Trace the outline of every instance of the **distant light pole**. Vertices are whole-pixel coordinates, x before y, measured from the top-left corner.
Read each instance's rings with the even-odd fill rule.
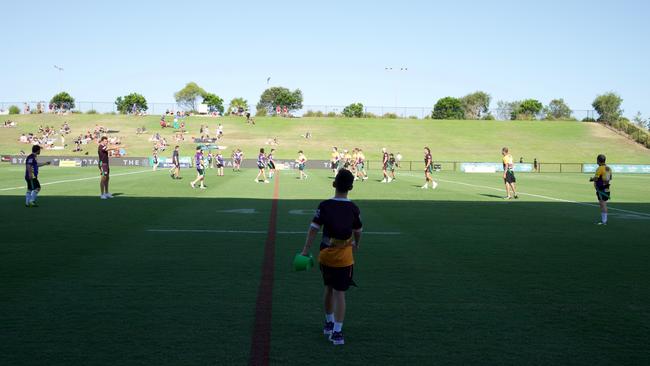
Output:
[[[395,112],[397,112],[398,104],[397,106],[398,92],[398,81],[399,75],[403,74],[408,71],[408,67],[396,67],[389,66],[385,67],[385,72],[390,73],[397,75],[394,80],[394,104]]]

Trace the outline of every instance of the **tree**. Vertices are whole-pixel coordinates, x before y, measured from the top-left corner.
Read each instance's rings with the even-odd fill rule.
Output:
[[[206,94],[206,91],[199,86],[194,82],[188,82],[185,87],[174,94],[175,100],[180,106],[193,111],[197,110],[197,99],[202,96]]]
[[[543,107],[542,103],[537,100],[533,99],[528,99],[519,103],[519,105],[513,110],[512,119],[515,120],[532,120],[542,111]]]
[[[432,114],[432,118],[435,119],[460,120],[464,118],[464,113],[462,103],[460,99],[452,97],[446,97],[438,100],[434,107]]]
[[[560,98],[561,99],[555,99],[551,100],[548,106],[544,110],[545,114],[545,118],[549,120],[569,120],[573,119],[572,116],[572,112],[568,105],[565,103],[564,99]]]
[[[478,91],[467,95],[462,98],[461,97],[461,101],[464,113],[464,118],[473,120],[480,119],[483,115],[488,113],[491,100],[491,96],[483,91]]]
[[[520,102],[518,101],[511,102],[503,101],[497,101],[497,116],[499,120],[508,120],[513,119],[513,111],[519,107]]]
[[[640,111],[639,110],[633,119],[633,122],[638,126],[645,129],[649,129],[650,127],[650,120],[644,119]]]
[[[66,92],[61,92],[52,97],[50,102],[56,110],[57,109],[69,110],[75,108],[75,99]]]
[[[233,108],[239,109],[240,107],[244,110],[248,110],[249,108],[247,100],[241,97],[236,97],[238,98],[233,98],[230,102],[229,109],[231,112]]]
[[[360,118],[364,116],[364,107],[362,103],[352,103],[344,108],[344,109],[342,113],[345,117],[353,118],[352,117]]]
[[[609,92],[602,95],[597,96],[593,102],[592,105],[599,115],[598,121],[603,122],[612,123],[618,121],[622,115],[623,111],[620,107],[623,100],[620,96],[613,92]]]
[[[211,112],[218,111],[221,115],[224,112],[223,99],[218,96],[215,94],[206,92],[202,95],[203,99],[203,104],[206,104]]]
[[[287,107],[289,111],[297,110],[302,108],[303,96],[301,90],[297,89],[292,92],[288,89],[283,87],[272,87],[267,89],[263,92],[257,105],[257,110],[266,110],[269,114],[274,113],[277,106],[283,107]]]
[[[123,97],[117,97],[115,103],[118,111],[123,114],[134,113],[145,111],[148,109],[147,102],[144,96],[140,94],[136,93],[132,93]],[[135,104],[135,110],[133,109]]]

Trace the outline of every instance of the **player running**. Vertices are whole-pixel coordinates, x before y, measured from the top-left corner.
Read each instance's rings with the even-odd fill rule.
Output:
[[[342,330],[346,309],[345,293],[351,285],[356,286],[353,280],[353,270],[354,264],[353,251],[358,250],[361,237],[362,227],[359,208],[348,198],[348,193],[353,187],[354,175],[347,170],[340,170],[334,181],[335,195],[332,199],[322,201],[319,205],[308,232],[302,255],[307,255],[321,227],[323,231],[318,258],[325,288],[324,295],[325,324],[323,330],[324,334],[329,335],[329,339],[335,345],[341,345],[345,344]]]
[[[115,151],[119,150],[119,147],[111,146],[108,145],[108,138],[104,135],[100,140],[98,148],[98,164],[101,176],[100,185],[101,194],[100,197],[102,199],[109,199],[114,197],[109,192],[109,177],[110,173],[109,160],[109,151]]]
[[[424,171],[425,175],[425,184],[420,188],[424,189],[428,189],[428,183],[431,182],[431,188],[436,190],[438,183],[434,181],[432,177],[433,169],[433,164],[431,152],[429,147],[424,147],[424,159],[425,167]]]
[[[513,198],[518,199],[518,196],[516,192],[516,179],[514,173],[514,167],[513,158],[509,151],[507,147],[502,147],[503,163],[503,171],[504,169],[503,177],[506,189],[507,197],[503,198],[508,200]]]
[[[299,179],[305,179],[305,181],[308,177],[306,173],[305,174],[305,170],[307,159],[302,150],[301,149],[298,153],[298,158],[294,161],[298,164],[299,174],[300,174],[298,178]]]
[[[195,165],[197,172],[197,178],[192,182],[190,184],[193,189],[195,188],[195,184],[200,181],[200,189],[206,189],[204,183],[205,171],[205,167],[203,153],[201,146],[197,146],[195,156]]]
[[[608,217],[607,201],[611,198],[610,187],[610,183],[612,179],[612,171],[606,164],[606,156],[602,154],[597,156],[597,162],[599,166],[596,171],[595,176],[590,178],[590,182],[593,182],[601,211],[601,221],[596,223],[598,225],[607,225]]]
[[[177,144],[174,149],[172,155],[172,167],[170,170],[170,174],[172,179],[181,179],[180,174],[180,170],[179,151],[179,147]]]
[[[275,149],[271,149],[270,153],[268,154],[266,158],[267,162],[267,165],[269,169],[269,179],[272,179],[275,174],[276,170],[273,154],[275,151]]]
[[[26,167],[25,176],[27,187],[25,207],[39,207],[36,200],[41,188],[39,181],[38,182],[39,167],[52,164],[51,162],[41,163],[37,163],[37,156],[40,155],[41,147],[35,144],[32,148],[32,153],[27,158],[25,162]]]
[[[260,149],[257,160],[257,165],[259,169],[258,175],[257,175],[255,179],[255,183],[259,183],[259,179],[261,175],[264,183],[269,183],[269,181],[267,180],[265,171],[266,167],[266,158],[264,150],[264,148],[260,148]]]
[[[387,170],[392,181],[396,180],[395,170],[396,170],[397,163],[396,161],[393,153],[390,153],[387,165]]]
[[[383,179],[380,183],[390,183],[392,179],[389,177],[387,172],[389,159],[389,155],[386,148],[382,148],[382,155],[383,153],[382,162],[382,167]]]

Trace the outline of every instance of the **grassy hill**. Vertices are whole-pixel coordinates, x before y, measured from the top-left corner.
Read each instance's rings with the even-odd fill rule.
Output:
[[[199,125],[209,124],[211,133],[215,133],[218,122],[224,125],[225,138],[218,144],[227,146],[229,150],[236,147],[242,148],[249,158],[254,156],[260,147],[269,147],[265,142],[276,137],[279,143],[276,156],[280,158],[293,158],[298,150],[303,149],[310,159],[326,159],[332,146],[348,149],[362,147],[370,160],[378,160],[381,147],[403,154],[405,160],[421,160],[423,146],[429,146],[432,150],[434,159],[440,161],[499,161],[501,147],[508,146],[516,159],[523,156],[526,162],[536,158],[543,162],[593,162],[597,153],[606,153],[610,162],[631,163],[650,163],[650,151],[594,123],[568,122],[510,121],[447,121],[396,119],[303,118],[297,119],[257,118],[255,127],[247,125],[244,118],[232,117],[219,118],[189,117],[186,121],[187,134],[185,142],[181,143],[182,155],[190,155],[195,147],[190,137],[199,135]],[[70,124],[73,132],[66,137],[67,147],[64,152],[68,155],[81,154],[72,152],[72,138],[98,124],[118,132],[113,135],[121,136],[130,156],[147,156],[151,154],[152,143],[148,141],[153,133],[159,132],[173,145],[173,129],[160,129],[158,116],[137,117],[116,115],[80,115],[65,116],[37,115],[4,116],[0,121],[11,119],[19,123],[17,128],[0,128],[0,154],[15,154],[30,147],[17,141],[21,133],[37,132],[39,125],[52,125],[58,128],[67,120]],[[149,132],[144,135],[136,135],[136,129],[144,125]],[[63,151],[44,151],[43,155],[61,155]],[[308,131],[312,133],[312,139],[306,141],[302,136]],[[96,149],[88,147],[86,151],[93,155]]]

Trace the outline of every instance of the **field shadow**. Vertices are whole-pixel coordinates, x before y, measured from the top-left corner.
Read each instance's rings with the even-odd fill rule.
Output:
[[[617,363],[643,364],[648,350],[645,331],[650,324],[647,258],[650,250],[644,241],[650,217],[650,204],[615,204],[608,227],[595,226],[599,208],[562,202],[526,202],[503,206],[500,200],[475,202],[440,201],[354,200],[363,212],[364,232],[356,258],[355,279],[360,286],[349,293],[346,329],[349,345],[334,352],[320,331],[322,282],[318,270],[297,273],[290,270],[291,259],[302,247],[311,216],[320,200],[278,200],[271,352],[272,364],[303,364],[307,358],[352,364],[388,364],[401,361],[428,364],[433,358],[445,364],[500,363],[507,354],[509,364],[524,364],[532,358],[542,363],[592,364],[595,359],[613,360]],[[86,196],[70,197],[41,195],[39,209],[24,209],[22,195],[0,196],[0,228],[3,240],[0,246],[0,288],[4,338],[0,350],[9,364],[22,364],[46,357],[49,364],[127,363],[136,359],[146,364],[247,364],[255,306],[272,203],[271,199],[131,197],[125,194],[108,201]],[[602,337],[602,326],[610,336]]]

